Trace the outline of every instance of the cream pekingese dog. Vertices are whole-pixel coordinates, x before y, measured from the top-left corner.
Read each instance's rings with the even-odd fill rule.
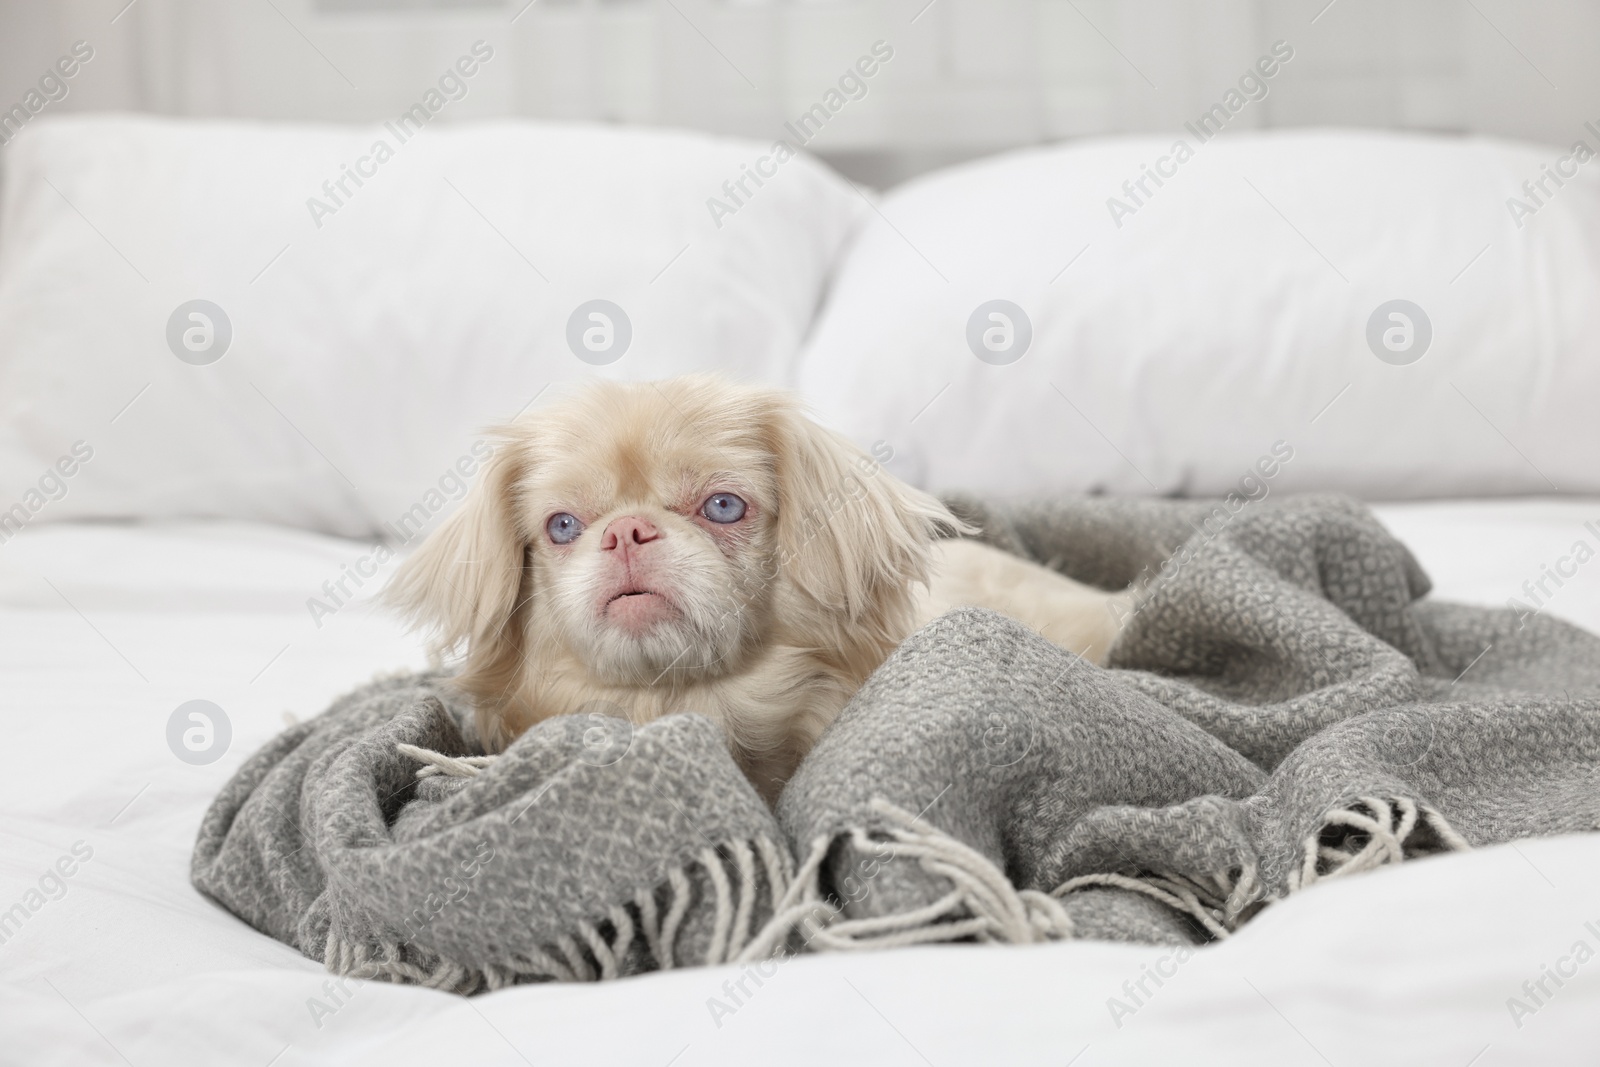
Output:
[[[497,429],[497,449],[463,504],[403,563],[385,593],[390,602],[433,631],[436,647],[465,655],[455,684],[474,702],[480,736],[493,751],[550,716],[600,710],[641,723],[677,710],[704,713],[724,726],[737,761],[769,802],[865,678],[914,630],[955,605],[987,606],[1015,618],[1061,646],[1101,663],[1132,605],[1127,593],[1106,593],[974,541],[937,538],[969,531],[936,499],[895,479],[870,455],[808,419],[786,393],[695,375],[658,382],[592,385],[565,401]]]

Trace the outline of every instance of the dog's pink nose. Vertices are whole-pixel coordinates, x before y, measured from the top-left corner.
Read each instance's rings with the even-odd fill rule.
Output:
[[[625,555],[636,546],[645,544],[659,538],[660,533],[656,526],[642,518],[634,516],[623,516],[611,521],[605,529],[601,547],[603,551],[612,551],[621,549]]]

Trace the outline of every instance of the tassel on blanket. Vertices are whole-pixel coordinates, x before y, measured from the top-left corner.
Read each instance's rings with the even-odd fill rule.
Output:
[[[1047,894],[1034,890],[1017,890],[999,868],[977,850],[933,828],[881,797],[871,805],[893,824],[881,832],[892,843],[895,854],[917,859],[925,870],[948,880],[953,888],[936,902],[912,911],[860,919],[844,919],[842,907],[823,896],[820,870],[834,839],[825,835],[813,841],[798,872],[778,882],[772,842],[759,840],[776,898],[773,917],[746,942],[723,932],[728,923],[742,930],[751,903],[747,892],[741,895],[738,923],[727,912],[727,879],[721,865],[701,859],[718,891],[716,930],[708,963],[757,961],[792,951],[874,949],[966,939],[1017,944],[1071,938],[1074,924],[1057,898],[1090,885],[1114,886],[1144,893],[1190,916],[1216,937],[1227,937],[1256,888],[1254,867],[1247,868],[1233,885],[1219,877],[1216,889],[1167,873],[1134,878],[1108,873],[1075,878]],[[450,756],[402,742],[396,750],[423,764],[416,776],[474,777],[496,756]],[[663,969],[674,967],[670,936],[683,912],[667,912],[665,940],[656,934],[656,914],[649,894],[641,894],[639,912],[652,955]],[[878,843],[861,827],[848,832],[855,847],[869,851]],[[550,977],[577,981],[588,976],[580,969],[546,968]],[[687,885],[675,898],[686,907]]]
[[[1073,925],[1063,906],[1051,896],[1035,890],[1017,890],[998,867],[978,851],[935,829],[918,826],[919,819],[880,797],[871,804],[891,825],[876,832],[890,843],[894,856],[916,859],[925,870],[952,883],[950,891],[932,904],[900,913],[856,919],[843,918],[842,908],[824,898],[821,888],[821,865],[835,838],[826,835],[815,839],[776,915],[738,960],[748,962],[786,950],[797,933],[804,948],[815,950],[878,949],[973,938],[980,941],[1020,944],[1072,937]],[[880,843],[859,827],[849,832],[853,845],[869,850]]]
[[[1292,893],[1325,879],[1367,871],[1385,865],[1441,852],[1467,850],[1471,847],[1438,812],[1407,798],[1361,798],[1351,807],[1327,812],[1317,832],[1304,839],[1302,867],[1289,873],[1288,891]],[[1093,886],[1117,887],[1147,895],[1195,920],[1215,939],[1224,939],[1283,892],[1269,896],[1254,863],[1211,878],[1212,883],[1166,871],[1129,876],[1105,872],[1073,878],[1053,891],[1059,897],[1077,889]]]
[[[699,860],[715,893],[714,934],[706,958],[691,963],[753,962],[798,951],[879,949],[971,938],[983,942],[1026,943],[1073,937],[1073,924],[1060,900],[1072,892],[1093,887],[1118,888],[1148,896],[1192,919],[1214,939],[1224,939],[1268,902],[1254,862],[1211,877],[1210,882],[1173,872],[1097,873],[1072,878],[1049,893],[1017,889],[987,857],[880,797],[871,804],[890,824],[873,832],[857,827],[847,832],[854,847],[867,852],[888,841],[895,855],[917,860],[923,869],[950,882],[950,891],[929,905],[904,912],[851,920],[821,889],[822,865],[837,837],[825,835],[813,841],[798,871],[792,872],[788,852],[766,838],[756,841],[772,903],[772,916],[759,930],[749,931],[756,882],[752,846],[739,841],[730,847],[735,871],[727,870],[728,851],[706,849]],[[1356,873],[1434,852],[1464,850],[1471,846],[1436,812],[1408,798],[1362,798],[1351,807],[1328,812],[1318,832],[1305,838],[1303,866],[1289,876],[1291,893],[1327,878]],[[672,871],[664,917],[650,892],[642,891],[632,911],[612,916],[610,939],[588,925],[580,931],[587,954],[575,942],[558,946],[565,965],[550,956],[512,968],[512,981],[536,977],[570,981],[610,978],[635,935],[643,937],[655,964],[664,970],[687,964],[674,959],[672,944],[690,897],[686,873]],[[423,764],[417,776],[473,777],[495,760],[494,756],[451,756],[402,743],[397,750]],[[430,984],[440,979],[399,963],[397,950],[376,961],[364,955],[360,964],[398,978]],[[729,873],[738,875],[737,893]]]
[[[1304,839],[1302,868],[1290,874],[1290,891],[1297,891],[1325,879],[1357,873],[1408,859],[1441,852],[1470,850],[1471,845],[1436,811],[1409,798],[1362,797],[1350,807],[1327,812],[1319,829]]]
[[[1059,899],[1075,891],[1096,886],[1119,888],[1147,895],[1192,918],[1215,939],[1225,938],[1261,906],[1262,888],[1254,863],[1212,876],[1212,885],[1172,872],[1147,873],[1136,877],[1107,872],[1072,878],[1048,894],[1035,890],[1018,890],[986,856],[948,835],[916,824],[921,821],[880,797],[871,806],[894,824],[879,833],[891,843],[895,855],[918,859],[925,870],[949,880],[952,890],[933,903],[916,910],[861,919],[842,919],[842,908],[824,898],[820,885],[820,867],[834,840],[826,835],[814,841],[778,914],[740,960],[746,963],[785,946],[800,927],[809,925],[800,941],[812,950],[873,949],[966,939],[1019,944],[1075,937],[1073,923]],[[852,845],[866,851],[880,843],[859,827],[849,832]]]
[[[1060,898],[1076,890],[1099,886],[1125,889],[1148,896],[1193,919],[1216,940],[1225,939],[1259,908],[1253,907],[1261,902],[1261,891],[1255,864],[1251,863],[1227,875],[1213,874],[1213,885],[1173,872],[1154,872],[1131,876],[1112,873],[1096,873],[1073,878],[1054,889],[1051,895]]]
[[[776,911],[794,881],[787,852],[769,838],[762,837],[706,848],[684,867],[669,870],[665,886],[640,890],[633,900],[607,908],[604,920],[579,922],[571,934],[550,944],[526,949],[499,963],[475,969],[445,958],[421,946],[398,938],[375,945],[343,940],[332,926],[324,948],[324,964],[332,973],[420,985],[466,994],[532,981],[605,981],[639,970],[670,969],[764,958],[771,952],[751,953],[767,929],[751,929],[758,904],[765,903]],[[709,948],[700,958],[680,959],[675,946],[696,893],[690,876],[698,871],[710,887],[713,931]],[[647,958],[643,966],[628,967],[628,958],[637,949]]]
[[[578,923],[575,931],[551,944],[528,948],[500,963],[471,968],[401,938],[375,945],[341,938],[336,926],[330,928],[324,947],[324,962],[329,971],[358,978],[394,981],[468,994],[528,981],[604,981],[642,970],[714,965],[771,954],[770,922],[756,930],[758,907],[777,915],[794,903],[795,874],[788,850],[766,836],[705,847],[683,866],[669,870],[664,884],[639,890],[633,899],[606,908],[604,918]],[[424,765],[416,772],[419,779],[438,775],[471,779],[496,760],[496,756],[454,756],[400,742],[396,751]],[[706,950],[693,959],[680,959],[677,945],[691,906],[701,903],[711,909],[711,938]]]
[[[452,756],[406,743],[397,743],[395,747],[398,753],[424,764],[415,774],[418,779],[438,775],[466,778],[474,777],[483,769],[491,765],[498,757],[493,755],[477,756]]]

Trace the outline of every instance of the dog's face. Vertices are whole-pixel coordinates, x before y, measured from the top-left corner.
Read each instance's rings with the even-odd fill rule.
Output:
[[[405,563],[388,591],[391,599],[437,630],[441,645],[467,648],[462,681],[484,709],[518,700],[562,702],[539,680],[555,675],[600,689],[701,685],[753,670],[774,642],[814,649],[845,673],[867,671],[905,635],[912,583],[926,580],[929,536],[951,517],[937,501],[894,480],[869,456],[803,417],[783,393],[694,376],[655,383],[600,384],[499,430],[496,453],[461,508]],[[577,710],[564,706],[524,709],[523,720]]]
[[[524,470],[514,493],[517,525],[525,532],[536,609],[529,625],[561,644],[603,683],[648,686],[669,672],[678,677],[711,677],[737,668],[766,630],[777,577],[779,475],[765,412],[673,382],[659,387],[595,390],[543,416],[509,444]]]

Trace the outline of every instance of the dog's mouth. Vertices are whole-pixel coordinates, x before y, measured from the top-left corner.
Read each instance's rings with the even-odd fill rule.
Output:
[[[605,606],[603,613],[607,620],[633,634],[639,634],[653,626],[676,616],[676,608],[666,596],[653,590],[643,589],[627,589],[612,596]]]

